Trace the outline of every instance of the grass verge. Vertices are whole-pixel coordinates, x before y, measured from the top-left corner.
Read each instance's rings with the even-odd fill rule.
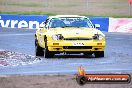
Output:
[[[0,12],[0,14],[11,14],[24,15],[46,15],[50,16],[55,15],[59,15],[55,13],[41,12]],[[132,18],[132,16],[102,16],[98,15],[84,14],[79,14],[77,15],[81,15],[93,17],[108,17],[121,18]]]

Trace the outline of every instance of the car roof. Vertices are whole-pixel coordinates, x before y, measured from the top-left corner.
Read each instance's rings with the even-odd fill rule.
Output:
[[[55,18],[59,18],[68,17],[81,17],[86,18],[86,16],[73,15],[58,15],[54,16],[49,16],[49,19]]]

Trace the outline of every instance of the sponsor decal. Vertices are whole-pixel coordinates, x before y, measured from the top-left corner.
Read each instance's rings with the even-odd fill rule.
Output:
[[[101,25],[100,26],[98,29],[102,31],[108,32],[109,22],[109,18],[107,17],[89,17],[89,18],[93,24],[97,24]],[[96,25],[94,25],[94,26],[95,26]]]
[[[47,18],[49,16],[44,16],[38,15],[40,16],[35,15],[37,16],[29,15],[15,15],[1,14],[0,17],[0,27],[11,28],[24,28],[35,29],[39,28],[39,25],[42,24],[43,24],[43,23]]]
[[[76,80],[79,85],[83,85],[87,83],[130,83],[131,79],[131,76],[128,74],[86,74],[85,70],[81,67],[83,66],[80,66],[78,69],[78,74],[76,76]]]
[[[84,46],[84,44],[82,43],[73,43],[73,46]]]

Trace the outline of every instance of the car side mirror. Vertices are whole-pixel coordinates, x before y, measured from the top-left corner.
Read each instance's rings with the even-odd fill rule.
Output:
[[[100,24],[95,24],[94,27],[96,28],[100,28]]]
[[[45,26],[45,22],[42,22],[39,26],[39,28],[44,28]]]

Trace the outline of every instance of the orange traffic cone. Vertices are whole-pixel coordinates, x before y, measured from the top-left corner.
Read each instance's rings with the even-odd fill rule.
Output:
[[[86,73],[84,69],[83,69],[81,65],[78,69],[79,75],[84,76],[86,75]]]

